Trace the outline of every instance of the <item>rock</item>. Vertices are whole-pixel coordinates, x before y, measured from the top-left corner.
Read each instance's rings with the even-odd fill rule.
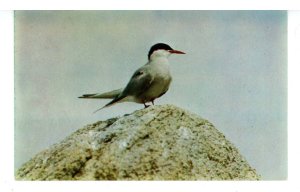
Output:
[[[238,151],[210,122],[184,110],[171,105],[165,105],[161,106],[152,106],[118,118],[114,118],[104,121],[100,121],[78,130],[61,142],[38,154],[19,169],[16,174],[16,180],[258,180],[260,177],[253,168],[251,168],[244,158],[240,155]]]

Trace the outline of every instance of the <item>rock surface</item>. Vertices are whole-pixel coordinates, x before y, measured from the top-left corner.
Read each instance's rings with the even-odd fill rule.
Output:
[[[131,114],[118,118],[114,118],[104,121],[100,121],[78,130],[61,142],[38,154],[19,169],[16,174],[16,180],[258,180],[259,177],[256,172],[239,153],[237,149],[209,122],[189,112],[171,105],[164,105],[162,106],[152,106],[146,109],[139,110]]]

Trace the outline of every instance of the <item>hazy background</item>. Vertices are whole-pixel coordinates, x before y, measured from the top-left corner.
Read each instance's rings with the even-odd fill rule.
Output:
[[[92,112],[107,103],[109,100],[81,100],[76,97],[86,93],[102,92],[124,87],[134,71],[147,62],[147,54],[150,47],[157,42],[165,42],[175,49],[185,51],[187,55],[172,55],[170,59],[173,81],[167,94],[156,100],[156,104],[172,104],[193,112],[213,123],[233,143],[237,146],[242,154],[264,179],[286,179],[287,175],[287,17],[285,11],[67,11],[16,11],[15,16],[15,168],[18,168],[37,153],[55,143],[59,142],[71,133],[87,124],[132,112],[143,107],[143,105],[132,103],[123,103],[93,114]]]

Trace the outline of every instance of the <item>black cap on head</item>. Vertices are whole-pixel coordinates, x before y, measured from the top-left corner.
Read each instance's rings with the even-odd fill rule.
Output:
[[[161,49],[166,50],[173,50],[169,45],[162,43],[158,43],[154,45],[150,48],[150,49],[148,53],[148,59],[150,59],[150,57],[154,51]]]

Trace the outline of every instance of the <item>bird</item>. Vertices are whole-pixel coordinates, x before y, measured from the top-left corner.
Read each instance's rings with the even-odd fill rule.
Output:
[[[185,54],[184,52],[171,48],[168,44],[162,43],[158,43],[153,45],[150,49],[148,53],[148,62],[144,65],[136,70],[133,74],[125,88],[118,89],[111,91],[103,93],[85,94],[77,98],[90,99],[113,99],[111,101],[99,109],[94,112],[94,113],[104,108],[109,107],[115,104],[122,102],[134,102],[138,103],[143,104],[145,108],[151,106],[146,104],[150,102],[154,105],[154,100],[162,96],[168,91],[172,78],[170,71],[169,63],[168,58],[171,54]]]

